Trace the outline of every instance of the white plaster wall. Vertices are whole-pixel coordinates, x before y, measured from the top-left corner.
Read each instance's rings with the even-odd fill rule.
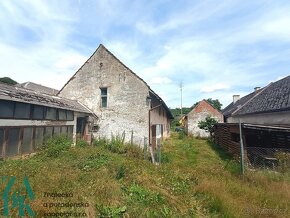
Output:
[[[66,86],[60,91],[60,96],[72,99],[76,99],[90,108],[98,117],[99,132],[94,133],[95,137],[105,137],[110,139],[112,134],[115,135],[120,135],[125,131],[127,143],[131,140],[131,132],[133,129],[134,143],[143,145],[144,137],[148,137],[148,111],[149,107],[146,103],[146,98],[149,94],[149,90],[145,83],[143,82],[134,75],[123,65],[112,56],[106,49],[101,46],[96,52],[82,67]],[[107,87],[108,91],[108,108],[101,108],[101,87]]]

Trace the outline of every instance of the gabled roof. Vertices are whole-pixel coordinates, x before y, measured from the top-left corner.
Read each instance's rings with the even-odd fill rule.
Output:
[[[273,112],[286,111],[290,110],[290,75],[275,82],[271,83],[267,86],[260,90],[252,93],[244,97],[238,101],[233,105],[231,104],[223,110],[223,114],[226,116],[244,115],[249,114],[266,113]]]
[[[262,89],[260,89],[258,90],[253,92],[243,97],[235,102],[235,104],[232,102],[225,108],[222,110],[223,115],[226,117],[230,116],[232,114],[236,111],[240,109],[243,106],[250,100],[262,91]]]
[[[115,59],[124,67],[131,73],[140,80],[148,87],[149,91],[149,93],[155,96],[160,102],[166,110],[169,117],[172,119],[174,118],[170,110],[160,96],[157,95],[144,80],[135,73],[128,67],[123,63],[112,53],[102,44],[100,44],[96,50],[88,59],[76,72],[67,82],[58,93],[57,95],[59,95],[59,94],[63,89],[71,80],[75,78],[75,76],[79,71],[79,70],[83,68],[83,67],[95,54],[99,49],[103,49],[107,52]]]
[[[18,84],[15,86],[21,87],[42,93],[48,94],[51,95],[56,95],[58,92],[58,90],[48,87],[38,84],[34,83],[29,81],[30,82],[20,83],[22,84]]]
[[[198,108],[201,103],[204,102],[211,108],[218,113],[221,114],[221,112],[210,104],[206,99],[202,99],[204,100],[199,101],[192,109],[186,116],[189,116],[187,115],[191,113],[197,108]]]
[[[87,108],[80,103],[76,101],[68,99],[61,97],[50,95],[42,93],[21,87],[13,86],[15,85],[10,85],[3,83],[0,82],[0,99],[3,100],[7,100],[25,103],[27,103],[46,106],[51,107],[63,109],[92,114],[92,112]]]

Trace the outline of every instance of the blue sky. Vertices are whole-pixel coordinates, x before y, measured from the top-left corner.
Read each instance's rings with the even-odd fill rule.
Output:
[[[183,106],[191,106],[196,102],[205,98],[219,99],[225,106],[232,101],[232,94],[244,95],[253,91],[254,87],[266,85],[290,74],[290,0],[257,0],[253,1],[231,0],[218,1],[214,0],[190,0],[186,1],[152,0],[136,1],[122,0],[100,0],[96,1],[84,0],[50,0],[42,1],[28,0],[16,1],[2,0],[0,4],[0,77],[8,76],[19,82],[31,81],[55,88],[60,89],[65,83],[97,48],[99,44],[103,44],[125,64],[146,81],[165,101],[169,107],[180,107],[180,94],[179,83],[183,83]]]

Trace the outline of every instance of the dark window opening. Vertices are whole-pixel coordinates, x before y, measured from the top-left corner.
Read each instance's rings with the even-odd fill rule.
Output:
[[[11,118],[13,117],[14,107],[14,102],[8,101],[0,100],[0,117],[7,118]]]
[[[58,116],[59,120],[67,120],[67,117],[66,110],[59,109],[58,112]]]
[[[14,118],[19,119],[29,119],[30,117],[30,110],[31,106],[30,104],[20,103],[16,103],[15,105],[15,109]]]
[[[44,109],[46,109],[42,106],[36,105],[35,104],[33,108],[32,119],[43,120],[44,118]]]
[[[57,118],[56,114],[57,116],[57,110],[54,108],[50,108],[48,107],[46,111],[46,115],[45,119],[52,120],[56,120]]]
[[[74,118],[73,111],[67,111],[67,120],[71,121],[75,119]]]
[[[107,106],[107,88],[101,88],[101,106],[102,108],[106,108]]]

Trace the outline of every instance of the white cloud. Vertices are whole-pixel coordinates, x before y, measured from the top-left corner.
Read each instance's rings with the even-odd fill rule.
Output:
[[[203,89],[199,90],[202,92],[209,93],[222,90],[229,89],[229,86],[225,84],[221,83],[216,83],[218,84],[207,85],[201,88]]]
[[[149,82],[150,86],[152,84],[164,85],[162,84],[168,84],[172,83],[172,79],[171,81],[168,77],[156,77],[152,78]]]
[[[70,51],[59,55],[61,56],[57,58],[55,65],[56,68],[61,70],[72,71],[81,67],[85,62],[85,61],[89,58],[82,55],[81,55],[75,51]]]

